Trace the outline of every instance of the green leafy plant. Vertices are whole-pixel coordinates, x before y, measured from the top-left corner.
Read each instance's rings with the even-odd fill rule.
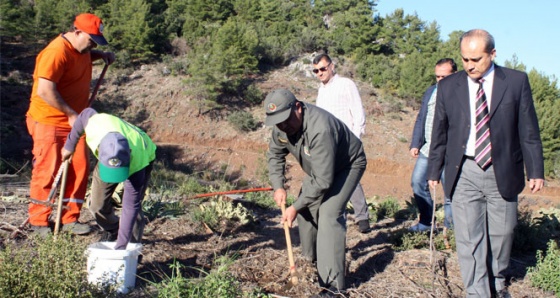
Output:
[[[544,249],[549,239],[558,238],[560,235],[560,224],[558,216],[560,216],[560,210],[553,208],[548,209],[542,209],[538,211],[537,215],[533,216],[532,212],[528,210],[521,210],[518,215],[518,223],[514,231],[514,240],[512,250],[516,252],[532,252],[538,249]]]
[[[253,192],[245,194],[244,197],[246,200],[251,202],[257,205],[262,208],[269,209],[273,209],[278,208],[276,205],[275,201],[273,200],[271,192],[266,191],[268,192],[260,191],[262,192]]]
[[[396,232],[390,236],[390,240],[394,247],[396,251],[401,251],[424,248],[429,246],[429,233],[413,233],[403,229]]]
[[[245,89],[244,94],[244,101],[248,102],[254,105],[259,104],[263,101],[264,97],[262,92],[257,86],[253,85],[250,85]]]
[[[236,111],[234,112],[228,116],[228,120],[231,125],[237,130],[241,132],[245,132],[254,131],[257,127],[258,125],[253,116],[251,113],[244,111]]]
[[[532,286],[540,288],[547,291],[553,291],[557,297],[560,297],[560,250],[556,241],[552,240],[548,241],[548,246],[545,256],[541,250],[538,251],[536,256],[537,260],[536,266],[528,268],[528,275]]]
[[[142,200],[142,210],[144,214],[149,221],[152,221],[157,218],[176,218],[186,213],[183,205],[181,201],[168,202],[164,202],[160,200]]]
[[[234,259],[226,256],[221,256],[214,260],[213,268],[208,272],[201,270],[202,278],[193,278],[189,279],[182,276],[181,270],[183,266],[175,261],[170,266],[173,272],[171,277],[165,276],[162,282],[158,284],[154,284],[158,292],[157,296],[162,298],[173,297],[266,297],[259,291],[246,294],[242,292],[240,284],[229,270]]]
[[[192,214],[194,220],[205,223],[209,227],[214,230],[218,230],[220,228],[220,224],[228,225],[230,221],[236,221],[243,225],[254,221],[254,216],[251,211],[240,204],[237,204],[221,199],[217,201],[213,201],[199,206],[199,210],[195,210]]]
[[[44,238],[36,237],[25,243],[7,243],[5,249],[0,250],[0,297],[87,297],[116,297],[116,290],[108,284],[100,287],[89,284],[87,280],[87,272],[77,268],[86,264],[86,244],[73,240],[69,234],[58,235],[56,240],[50,236]]]
[[[395,199],[391,197],[389,197],[389,198],[380,203],[378,208],[377,211],[377,218],[393,218],[401,208],[399,202]]]

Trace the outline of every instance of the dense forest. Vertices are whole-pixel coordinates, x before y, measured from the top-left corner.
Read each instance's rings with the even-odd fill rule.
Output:
[[[410,15],[399,9],[382,18],[376,11],[377,1],[367,0],[144,0],[5,0],[0,3],[0,34],[2,38],[22,42],[47,42],[60,33],[70,30],[73,16],[82,12],[95,13],[103,19],[105,26],[104,34],[110,43],[106,48],[117,53],[117,68],[129,68],[157,61],[169,61],[171,74],[186,76],[197,90],[192,90],[201,100],[226,104],[232,98],[254,105],[260,103],[262,97],[252,84],[255,77],[271,69],[284,66],[294,58],[306,53],[324,51],[351,65],[353,77],[401,98],[409,105],[418,105],[427,86],[434,83],[433,66],[438,59],[448,56],[460,62],[458,43],[463,30],[453,31],[443,42],[437,22],[426,23],[416,14]],[[546,175],[554,177],[554,163],[560,164],[560,90],[557,85],[557,78],[546,76],[535,69],[529,70],[514,56],[503,65],[528,72],[539,119],[545,154]]]

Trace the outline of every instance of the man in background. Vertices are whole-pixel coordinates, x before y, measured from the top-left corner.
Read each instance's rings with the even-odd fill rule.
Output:
[[[457,66],[453,59],[449,58],[443,58],[436,62],[435,68],[436,84],[429,87],[424,94],[422,100],[421,107],[415,122],[410,149],[410,153],[412,157],[417,159],[412,173],[411,182],[415,201],[419,211],[419,222],[408,229],[413,232],[423,232],[431,229],[431,221],[433,214],[433,203],[427,179],[428,160],[432,129],[435,110],[437,89],[437,82],[457,71]],[[452,225],[452,219],[451,202],[449,197],[445,196],[444,203],[444,228],[450,229]]]
[[[37,55],[30,105],[27,115],[27,128],[33,140],[33,167],[30,187],[29,222],[33,231],[44,236],[52,231],[48,219],[52,210],[46,203],[55,176],[62,163],[60,153],[73,124],[81,111],[87,107],[92,73],[92,62],[101,58],[110,65],[115,59],[113,52],[104,52],[93,49],[99,45],[108,45],[103,35],[103,24],[100,18],[92,14],[84,13],[74,18],[72,30],[61,34]],[[77,144],[73,160],[69,165],[67,182],[63,200],[64,208],[61,216],[62,230],[80,235],[90,233],[90,226],[78,222],[82,205],[85,197],[89,171],[89,160],[84,138],[81,138]]]
[[[335,73],[335,66],[330,57],[326,54],[319,54],[313,60],[313,72],[321,82],[318,92],[316,103],[317,106],[329,112],[344,123],[359,140],[365,129],[365,115],[360,95],[354,82],[348,78],[342,77]],[[367,233],[370,229],[368,208],[363,189],[359,182],[350,199],[354,210],[355,220],[361,233]]]

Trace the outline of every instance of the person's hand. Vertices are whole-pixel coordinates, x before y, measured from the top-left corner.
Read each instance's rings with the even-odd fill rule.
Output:
[[[411,148],[410,151],[410,155],[415,158],[417,158],[419,154],[419,149],[417,148]]]
[[[281,224],[284,224],[285,221],[291,229],[293,222],[295,219],[297,215],[297,213],[296,209],[292,206],[289,206],[285,211],[282,217]]]
[[[75,113],[69,116],[68,117],[68,122],[71,127],[73,127],[74,124],[78,117],[78,114]]]
[[[102,58],[106,64],[111,65],[116,59],[115,54],[112,52],[103,52],[102,57]]]
[[[285,205],[286,201],[287,194],[285,190],[286,189],[281,188],[274,190],[274,194],[273,197],[278,207]]]
[[[530,188],[532,193],[535,193],[540,190],[544,187],[544,179],[530,179],[529,182],[529,188]]]
[[[65,161],[71,158],[73,153],[73,152],[67,150],[63,147],[61,150],[62,161]]]
[[[438,184],[439,184],[439,180],[428,180],[428,185],[429,183],[430,188],[435,189]]]

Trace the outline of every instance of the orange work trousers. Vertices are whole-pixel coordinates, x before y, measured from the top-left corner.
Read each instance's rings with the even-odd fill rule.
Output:
[[[38,123],[29,116],[27,118],[27,128],[33,140],[33,149],[32,176],[30,186],[30,198],[39,201],[47,201],[55,177],[62,163],[61,156],[61,151],[71,129]],[[85,198],[88,180],[89,170],[89,152],[86,145],[84,135],[77,144],[74,154],[69,165],[63,199],[63,209],[61,215],[61,223],[66,224],[76,222],[80,215],[80,211]],[[51,206],[30,202],[28,210],[29,216],[29,224],[36,226],[49,226],[48,220],[52,210]],[[52,201],[58,200],[59,196],[55,196]],[[59,182],[59,190],[62,183],[62,178]]]

